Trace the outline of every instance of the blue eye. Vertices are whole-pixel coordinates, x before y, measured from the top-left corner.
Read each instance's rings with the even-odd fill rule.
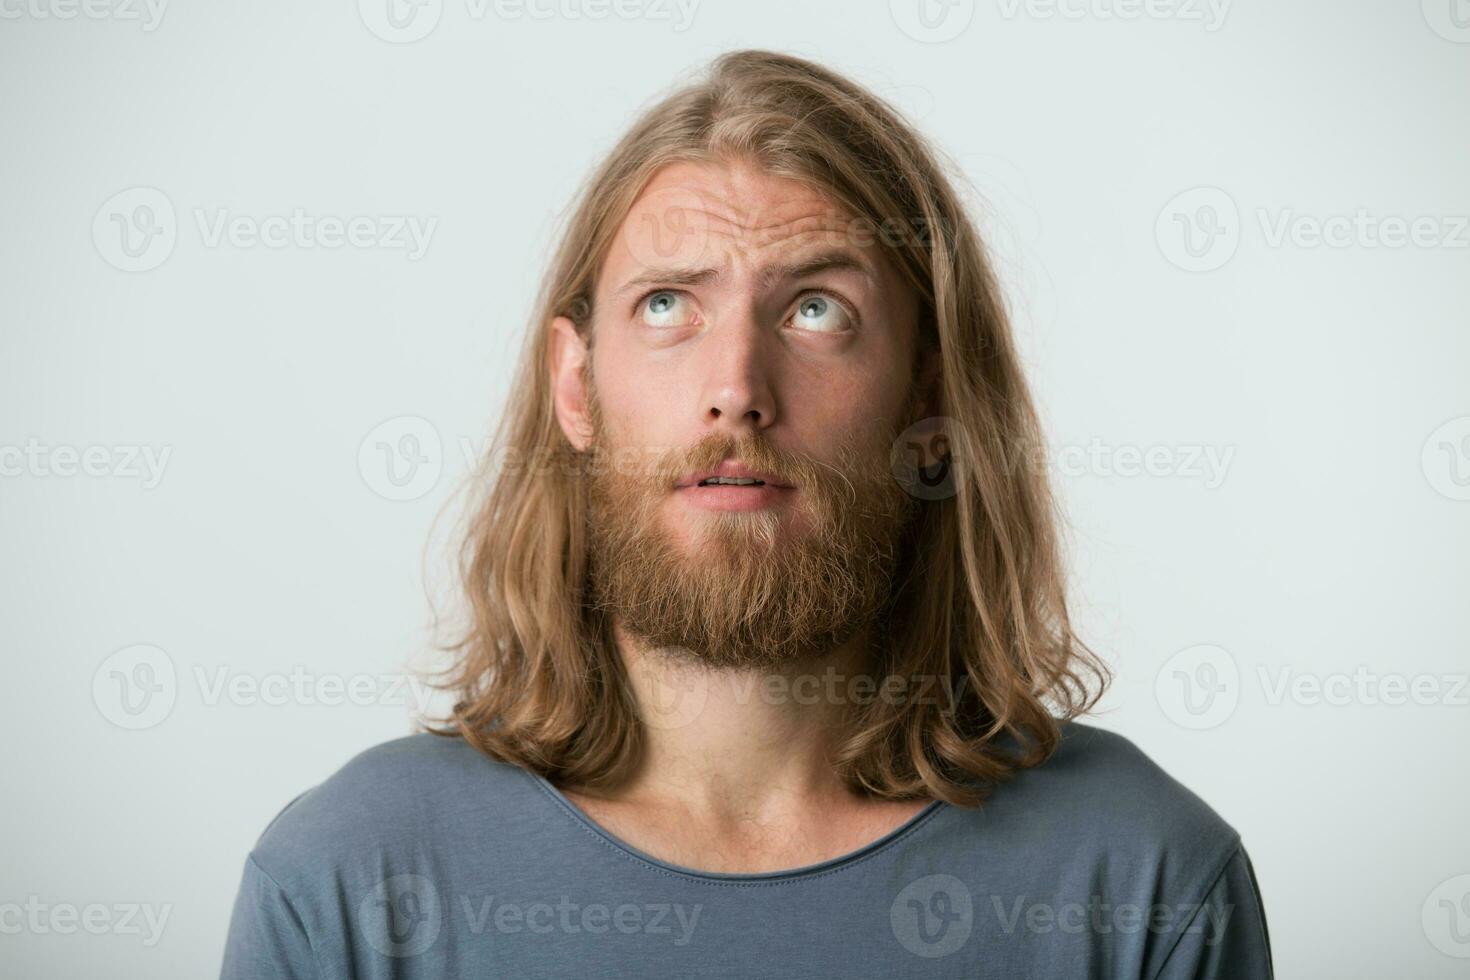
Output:
[[[687,303],[682,295],[673,291],[659,291],[649,295],[642,304],[642,317],[645,323],[652,326],[674,326],[683,325],[688,319]]]
[[[810,294],[801,299],[793,316],[793,323],[801,329],[807,329],[819,332],[837,332],[843,330],[848,324],[849,317],[846,310],[839,303],[819,294]]]

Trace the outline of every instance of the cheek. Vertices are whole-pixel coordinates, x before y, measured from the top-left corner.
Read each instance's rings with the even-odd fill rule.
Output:
[[[677,379],[661,377],[645,363],[641,363],[617,350],[594,346],[592,356],[596,395],[608,434],[621,444],[657,442],[679,417],[676,409]]]
[[[822,377],[810,379],[810,383],[794,385],[787,394],[787,420],[800,432],[802,445],[822,447],[845,435],[860,439],[873,436],[882,424],[896,417],[909,390],[890,373],[891,366],[885,366],[883,370],[842,372],[828,370]]]

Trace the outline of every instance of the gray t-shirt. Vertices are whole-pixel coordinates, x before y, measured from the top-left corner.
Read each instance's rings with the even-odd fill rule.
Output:
[[[421,733],[374,747],[289,804],[267,828],[246,862],[225,951],[222,978],[354,978],[360,980],[729,976],[747,978],[1148,978],[1271,978],[1268,929],[1254,873],[1237,834],[1206,805],[1120,736],[1076,723],[1065,725],[1063,746],[1049,761],[998,787],[978,811],[936,801],[886,836],[844,856],[789,871],[746,874],[708,873],[669,864],[623,843],[594,823],[542,777],[483,756],[459,739]]]

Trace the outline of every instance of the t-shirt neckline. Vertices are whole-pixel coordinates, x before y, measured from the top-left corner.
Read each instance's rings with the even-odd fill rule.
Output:
[[[665,861],[630,844],[605,829],[584,812],[543,775],[521,768],[522,773],[529,778],[558,805],[560,809],[585,829],[626,856],[660,871],[706,882],[731,883],[776,883],[807,878],[832,872],[861,862],[892,846],[925,823],[947,804],[941,800],[934,800],[904,822],[878,838],[851,851],[810,865],[764,872],[721,872],[701,870]]]

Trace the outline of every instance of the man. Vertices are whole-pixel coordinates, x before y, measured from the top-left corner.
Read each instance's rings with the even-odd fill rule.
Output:
[[[249,856],[227,944],[224,977],[820,976],[1252,978],[1272,975],[1266,924],[1251,865],[1234,830],[1124,739],[1071,721],[1097,698],[1106,672],[1070,632],[1047,487],[1033,460],[1037,425],[993,276],[968,218],[921,139],[870,93],[805,60],[749,50],[717,58],[707,77],[652,108],[589,181],[551,271],[498,444],[504,457],[468,527],[463,563],[470,613],[456,659],[459,700],[445,728],[375,747],[287,806]]]

